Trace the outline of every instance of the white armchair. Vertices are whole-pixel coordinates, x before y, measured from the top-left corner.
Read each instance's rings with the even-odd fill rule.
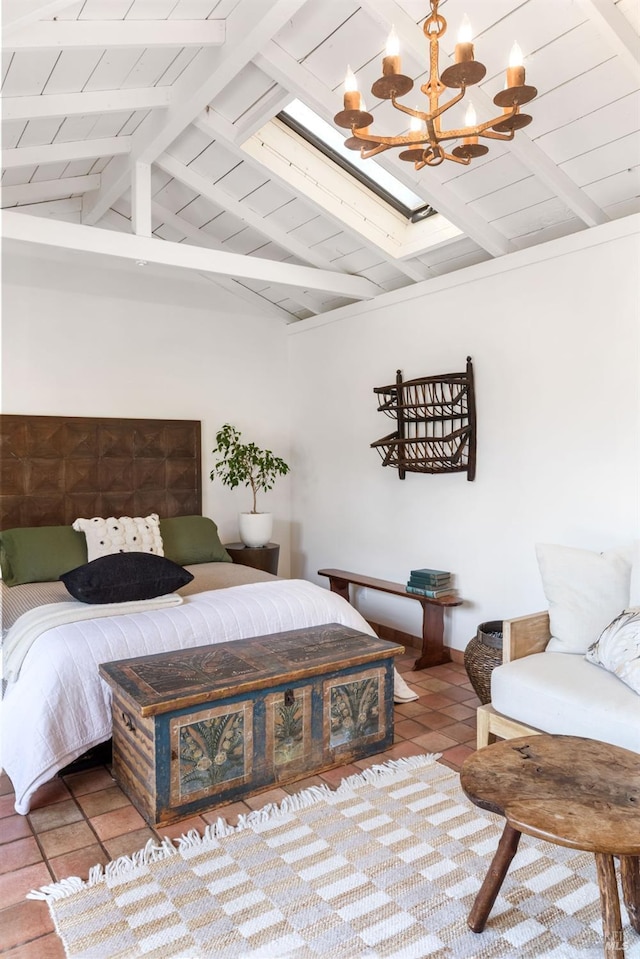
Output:
[[[503,621],[503,663],[492,672],[492,703],[478,707],[477,715],[477,748],[486,745],[496,737],[506,739],[543,732],[586,737],[618,745],[640,753],[640,696],[613,673],[587,660],[583,654],[546,651],[551,636],[548,612]]]

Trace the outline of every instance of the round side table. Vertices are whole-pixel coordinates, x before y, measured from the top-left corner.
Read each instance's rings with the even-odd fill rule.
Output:
[[[270,543],[263,547],[247,547],[242,543],[224,544],[227,551],[235,563],[261,570],[272,574],[277,575],[280,548],[279,544]]]
[[[461,767],[460,780],[464,793],[476,806],[503,815],[507,820],[497,850],[468,918],[468,926],[475,932],[482,932],[523,833],[558,845],[594,853],[602,911],[605,959],[624,959],[623,937],[614,856],[619,858],[622,890],[631,926],[640,933],[640,756],[628,750],[601,742],[571,736],[540,734],[508,740],[482,748],[467,758]]]

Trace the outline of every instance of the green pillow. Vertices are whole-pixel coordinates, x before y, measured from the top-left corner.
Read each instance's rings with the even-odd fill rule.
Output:
[[[62,574],[87,562],[86,539],[84,533],[77,532],[70,526],[19,527],[0,532],[0,564],[3,580],[7,586],[19,585],[28,583],[57,581]]]
[[[163,542],[164,556],[181,566],[209,562],[233,562],[219,538],[216,525],[210,518],[197,515],[160,519],[160,531]]]

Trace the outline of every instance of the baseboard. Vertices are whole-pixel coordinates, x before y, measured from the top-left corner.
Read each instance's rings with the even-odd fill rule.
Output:
[[[382,639],[400,644],[408,648],[413,648],[422,651],[422,638],[407,633],[398,629],[374,622],[375,621],[368,621],[370,626],[374,629],[377,635]],[[456,663],[464,663],[464,652],[447,646],[452,661]]]

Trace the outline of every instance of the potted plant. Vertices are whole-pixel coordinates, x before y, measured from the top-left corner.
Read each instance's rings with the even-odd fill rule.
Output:
[[[211,453],[220,457],[211,471],[210,479],[219,478],[224,485],[234,488],[241,484],[251,488],[253,500],[251,512],[239,513],[240,538],[246,547],[263,547],[270,541],[273,524],[272,514],[259,512],[257,508],[257,493],[271,490],[277,477],[286,475],[290,468],[281,458],[274,455],[271,451],[258,448],[255,443],[241,443],[241,434],[237,429],[229,424],[225,424],[216,434],[216,446]]]

